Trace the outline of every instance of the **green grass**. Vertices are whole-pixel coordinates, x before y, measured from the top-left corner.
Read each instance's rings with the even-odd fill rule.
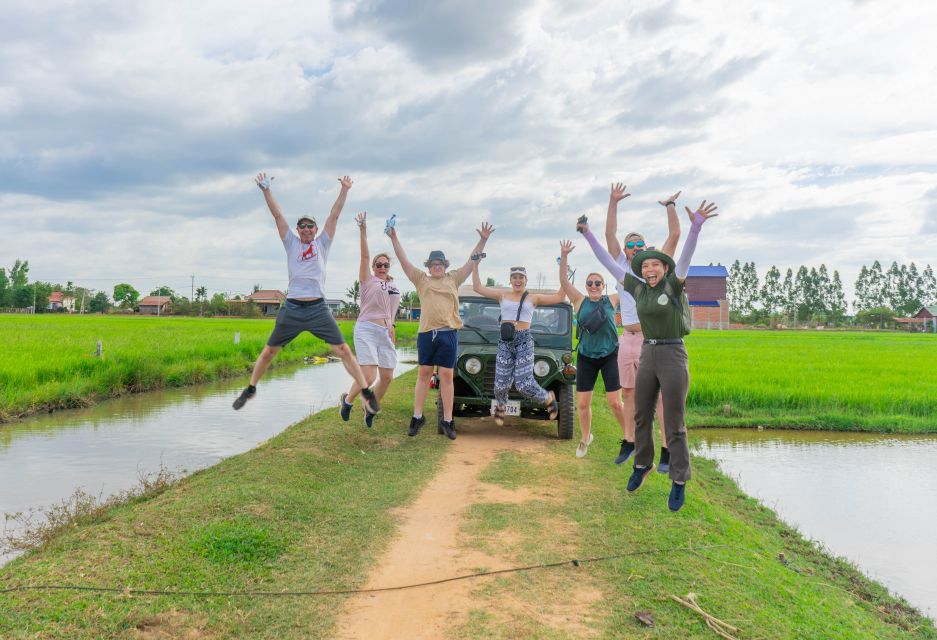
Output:
[[[687,337],[691,376],[688,404],[690,424],[713,426],[767,426],[909,432],[937,432],[937,376],[932,373],[937,357],[937,335],[915,334],[836,332],[698,331]]]
[[[476,602],[455,637],[477,639],[525,638],[717,638],[699,616],[669,598],[695,592],[702,609],[740,629],[739,638],[869,638],[937,638],[934,624],[842,560],[832,557],[777,519],[773,512],[746,496],[709,460],[693,457],[694,477],[688,486],[687,503],[679,514],[669,513],[666,503],[671,481],[654,472],[637,494],[629,494],[623,489],[631,468],[612,465],[620,435],[605,402],[593,404],[597,437],[586,459],[575,459],[570,443],[553,442],[546,457],[503,452],[483,474],[481,480],[515,490],[527,490],[532,499],[519,503],[476,503],[460,533],[460,543],[492,557],[491,566],[523,566],[608,556],[622,556],[607,560],[506,575],[475,587]],[[636,611],[651,611],[657,623],[651,630],[635,620]]]
[[[273,320],[213,319],[173,317],[75,316],[48,314],[34,316],[0,315],[0,422],[40,410],[87,406],[101,399],[133,392],[188,385],[248,372],[273,329]],[[305,332],[279,353],[275,365],[300,361],[304,356],[325,354],[330,350],[327,344]],[[416,323],[398,323],[398,341],[411,340],[416,332]],[[339,326],[350,343],[353,321],[340,321]],[[103,344],[104,358],[93,357],[99,339]],[[234,344],[234,332],[240,332],[240,344]]]
[[[666,511],[667,480],[655,473],[636,496],[624,493],[626,469],[612,465],[618,429],[603,402],[594,405],[596,440],[585,459],[575,459],[570,441],[549,440],[543,453],[502,452],[481,479],[530,494],[523,503],[479,503],[470,508],[457,542],[497,558],[499,566],[533,564],[657,549],[657,553],[507,575],[475,583],[473,605],[454,638],[715,638],[696,615],[668,598],[694,591],[704,609],[741,629],[740,638],[937,638],[934,625],[842,561],[829,557],[744,494],[709,461],[696,458],[686,506],[678,515]],[[410,372],[392,386],[374,430],[350,427],[326,411],[293,426],[261,447],[183,479],[159,495],[109,510],[95,521],[73,527],[0,570],[0,589],[26,584],[84,584],[140,589],[237,590],[322,590],[361,587],[395,531],[395,509],[410,502],[429,481],[450,443],[429,431],[417,439],[405,436],[414,374]],[[0,596],[0,638],[86,638],[179,637],[332,638],[343,597],[174,597],[23,590]],[[634,619],[635,611],[652,610],[657,626],[647,630]],[[544,425],[525,423],[522,427],[543,436]]]

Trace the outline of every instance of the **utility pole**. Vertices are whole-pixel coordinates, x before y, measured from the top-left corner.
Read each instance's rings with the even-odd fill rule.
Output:
[[[194,302],[194,275],[191,275],[191,285],[190,302]]]

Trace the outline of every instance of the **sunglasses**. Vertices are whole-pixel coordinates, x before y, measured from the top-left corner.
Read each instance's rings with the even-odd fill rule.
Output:
[[[626,248],[631,249],[635,248],[635,247],[639,248],[643,248],[645,246],[645,242],[643,241],[630,241],[625,244]]]
[[[597,286],[601,286],[605,283],[601,280],[586,280],[586,285],[590,287]]]
[[[376,268],[388,268],[390,267],[390,263],[388,262],[376,262],[374,266]]]
[[[299,229],[311,229],[316,228],[317,225],[314,223],[301,223],[297,225]]]

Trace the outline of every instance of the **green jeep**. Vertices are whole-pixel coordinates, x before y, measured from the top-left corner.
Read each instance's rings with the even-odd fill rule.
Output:
[[[460,315],[464,324],[458,335],[458,354],[454,377],[454,416],[489,415],[494,401],[494,388],[496,357],[500,332],[500,307],[496,301],[470,293],[460,293]],[[575,405],[574,383],[576,370],[572,363],[572,307],[567,303],[535,307],[531,325],[531,330],[535,345],[534,376],[541,386],[554,392],[559,404],[557,428],[559,438],[572,439],[574,431]],[[549,419],[547,408],[522,396],[512,387],[505,417],[516,416],[539,419]],[[437,402],[439,422],[443,419],[441,402]]]

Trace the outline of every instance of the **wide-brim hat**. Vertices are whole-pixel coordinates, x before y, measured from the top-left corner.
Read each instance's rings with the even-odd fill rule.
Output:
[[[431,251],[427,260],[425,261],[424,266],[429,267],[430,263],[434,261],[442,261],[447,269],[450,265],[449,261],[447,260],[443,251],[439,250]]]
[[[665,253],[654,249],[648,249],[639,252],[632,258],[631,263],[632,271],[636,274],[640,276],[643,262],[648,259],[656,259],[661,261],[666,264],[672,273],[675,268],[675,263],[672,257]]]

